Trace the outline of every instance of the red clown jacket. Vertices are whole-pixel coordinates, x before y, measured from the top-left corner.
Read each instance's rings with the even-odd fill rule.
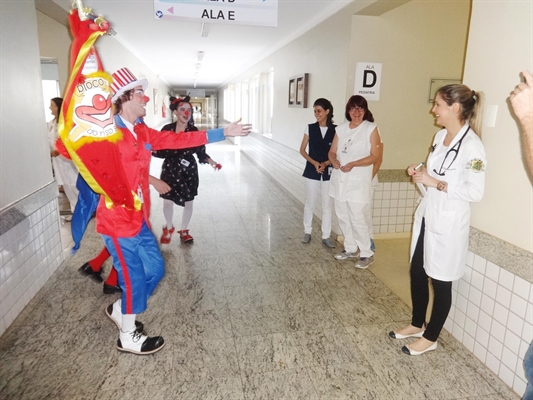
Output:
[[[138,120],[134,128],[137,138],[131,133],[119,116],[115,116],[116,128],[122,132],[122,139],[117,144],[124,169],[131,191],[137,194],[143,203],[140,210],[133,209],[118,205],[107,205],[104,196],[100,197],[96,218],[96,231],[102,234],[115,237],[133,237],[140,231],[143,219],[150,228],[149,220],[150,205],[149,182],[149,169],[152,150],[175,149],[194,147],[225,139],[222,129],[181,133],[177,134],[169,131],[160,132],[147,127],[142,120]]]

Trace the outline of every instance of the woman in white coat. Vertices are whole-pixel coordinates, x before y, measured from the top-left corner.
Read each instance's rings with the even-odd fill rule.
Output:
[[[371,204],[373,165],[382,158],[382,145],[378,129],[374,122],[373,116],[364,97],[355,94],[347,101],[345,115],[348,122],[337,127],[335,136],[328,155],[330,162],[334,169],[331,176],[329,192],[335,203],[335,210],[344,238],[344,251],[335,255],[335,259],[342,260],[350,258],[357,259],[355,267],[364,269],[373,263],[373,253],[369,232],[368,222],[365,216],[365,209]]]
[[[76,184],[78,174],[78,170],[72,161],[60,155],[55,146],[58,136],[58,124],[57,126],[63,100],[62,98],[57,97],[51,99],[49,108],[54,117],[55,118],[48,123],[48,135],[50,147],[50,153],[55,179],[60,187],[61,185],[70,204],[72,214],[73,213],[77,202],[79,193]]]
[[[413,312],[411,324],[389,334],[390,338],[401,339],[413,337],[420,338],[408,346],[402,346],[402,352],[411,355],[418,355],[436,349],[438,337],[447,318],[452,302],[452,281],[460,279],[464,273],[469,238],[470,216],[470,203],[480,201],[483,195],[486,163],[484,148],[480,138],[482,115],[482,94],[471,90],[466,85],[446,85],[438,90],[432,110],[437,124],[446,127],[436,134],[427,162],[427,167],[418,168],[414,163],[407,170],[413,181],[426,187],[426,192],[416,211],[411,244],[411,293]],[[430,277],[435,295],[429,323],[425,324],[425,320],[429,297],[428,278]]]

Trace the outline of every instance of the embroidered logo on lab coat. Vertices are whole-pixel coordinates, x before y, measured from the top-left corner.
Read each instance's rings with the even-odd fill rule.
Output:
[[[472,159],[468,164],[468,169],[474,172],[483,172],[484,170],[484,164],[482,160],[480,159]]]

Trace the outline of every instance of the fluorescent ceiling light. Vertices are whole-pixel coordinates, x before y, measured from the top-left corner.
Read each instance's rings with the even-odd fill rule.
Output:
[[[204,23],[206,22],[202,23],[201,33],[201,37],[207,37],[209,33],[211,23]]]

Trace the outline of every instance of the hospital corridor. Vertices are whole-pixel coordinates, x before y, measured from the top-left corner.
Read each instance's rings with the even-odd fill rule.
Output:
[[[67,258],[1,338],[0,399],[178,399],[182,400],[237,399],[379,399],[458,399],[481,400],[518,399],[517,395],[446,331],[440,336],[438,350],[422,357],[408,357],[400,351],[401,346],[413,340],[391,340],[387,333],[410,320],[408,285],[408,239],[376,239],[376,263],[366,270],[355,269],[352,261],[337,261],[332,256],[342,248],[327,249],[316,234],[309,245],[301,243],[303,206],[231,143],[207,145],[209,154],[224,166],[219,172],[205,165],[200,167],[200,187],[190,228],[195,243],[180,243],[177,237],[168,245],[161,245],[166,267],[165,276],[149,302],[149,310],[137,317],[150,329],[149,334],[162,334],[167,346],[156,354],[147,357],[115,351],[116,327],[105,315],[104,309],[119,297],[102,293],[102,285],[80,275],[76,269],[100,250],[103,241],[94,231],[94,218],[78,252]],[[151,224],[158,239],[163,225],[162,201],[152,190]],[[403,292],[395,293],[378,278],[374,272],[387,277],[391,287],[403,280]],[[68,223],[61,228],[65,253],[70,250]],[[313,230],[319,232],[320,220],[314,219]],[[152,173],[157,171],[157,159],[153,159]],[[110,268],[109,260],[105,265],[105,276]],[[175,217],[179,223],[180,210]]]
[[[0,400],[533,400],[533,134],[529,134],[533,96],[533,0],[392,0],[0,0]]]

